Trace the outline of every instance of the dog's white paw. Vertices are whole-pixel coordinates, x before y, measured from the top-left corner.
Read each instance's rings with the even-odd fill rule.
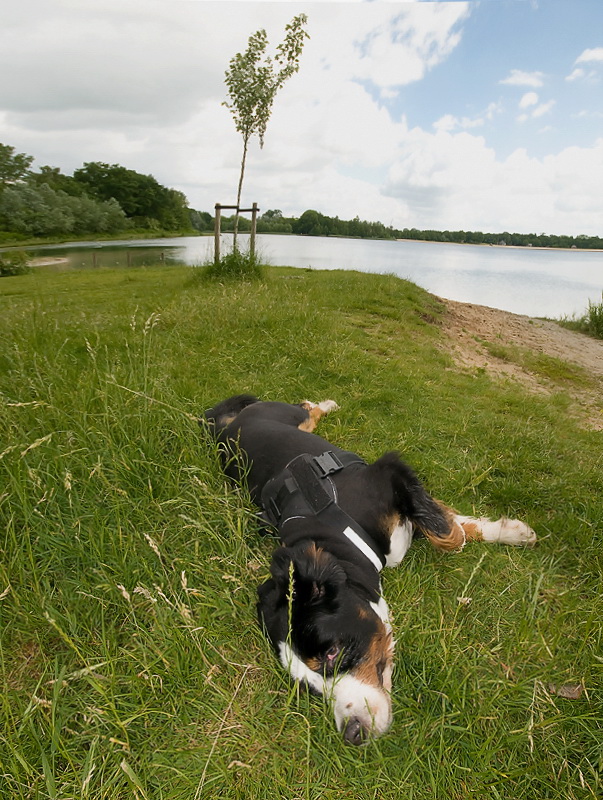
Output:
[[[326,400],[319,403],[318,404],[308,400],[304,400],[300,405],[308,410],[311,410],[318,407],[323,414],[327,414],[331,412],[339,409],[339,405],[335,401],[331,400]]]
[[[495,521],[482,521],[482,535],[483,541],[503,544],[515,546],[533,546],[536,542],[537,538],[534,530],[520,520],[502,518]]]

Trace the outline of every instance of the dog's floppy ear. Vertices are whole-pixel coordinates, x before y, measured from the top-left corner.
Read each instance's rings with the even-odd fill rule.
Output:
[[[273,555],[271,566],[271,578],[258,588],[258,616],[273,644],[284,641],[288,633],[289,619],[298,615],[307,615],[318,610],[334,610],[338,604],[338,597],[340,590],[346,581],[346,575],[334,558],[311,542],[302,542],[291,548],[281,546]]]

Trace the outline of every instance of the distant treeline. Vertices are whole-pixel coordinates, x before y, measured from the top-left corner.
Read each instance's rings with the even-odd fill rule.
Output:
[[[370,222],[361,220],[357,217],[351,220],[342,220],[337,217],[329,217],[314,210],[307,210],[299,218],[283,216],[279,210],[269,210],[258,219],[257,232],[287,233],[316,236],[333,236],[384,239],[402,239],[470,244],[476,244],[589,249],[603,249],[603,237],[580,235],[575,237],[562,235],[509,233],[484,233],[477,231],[441,231],[412,228],[397,229],[378,222]],[[242,219],[239,228],[243,230],[250,230],[250,220]],[[232,219],[225,221],[223,217],[223,230],[232,229]],[[208,220],[212,219],[208,213]]]
[[[209,212],[190,209],[184,193],[161,185],[152,175],[145,175],[117,164],[110,165],[102,162],[88,162],[68,176],[55,167],[42,166],[39,171],[30,170],[33,156],[16,153],[15,148],[0,143],[0,243],[30,238],[113,236],[127,233],[180,234],[213,231],[214,217]],[[397,229],[378,222],[370,222],[358,219],[346,220],[324,215],[315,210],[308,209],[299,217],[285,217],[279,209],[269,209],[257,219],[258,233],[274,233],[378,239],[406,239],[457,243],[591,249],[603,249],[603,238],[583,235],[574,237],[545,234],[489,233],[470,231],[440,231],[411,228]],[[222,217],[222,231],[233,230],[233,217]],[[248,216],[241,216],[239,231],[249,231],[251,224]]]

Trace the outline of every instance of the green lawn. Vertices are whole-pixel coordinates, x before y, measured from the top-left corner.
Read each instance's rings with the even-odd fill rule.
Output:
[[[571,413],[561,374],[558,392],[545,397],[456,368],[444,349],[439,302],[412,284],[390,276],[270,268],[264,282],[220,284],[201,282],[190,268],[158,268],[134,270],[43,273],[0,279],[0,614],[1,652],[0,798],[266,799],[333,798],[412,800],[594,798],[603,792],[602,593],[603,433],[581,429]],[[384,572],[384,591],[392,612],[397,645],[393,728],[384,738],[359,749],[345,746],[321,700],[298,693],[279,667],[255,623],[255,586],[265,578],[274,541],[260,536],[247,496],[224,483],[213,446],[203,439],[194,417],[218,400],[238,391],[286,401],[335,399],[342,408],[322,423],[325,436],[369,459],[398,447],[435,495],[466,513],[521,515],[539,533],[539,547],[529,550],[469,545],[461,555],[442,555],[420,540],[398,569]],[[580,698],[561,698],[550,685],[583,684]]]

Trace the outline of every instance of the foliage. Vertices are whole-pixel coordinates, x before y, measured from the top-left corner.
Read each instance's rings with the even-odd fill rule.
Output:
[[[37,185],[27,183],[7,187],[0,196],[0,227],[27,236],[41,236],[116,233],[124,230],[127,226],[126,217],[116,200],[112,199],[105,201],[94,200],[86,195],[76,196],[70,195],[61,190],[54,190],[48,182]]]
[[[292,233],[293,229],[291,220],[285,218],[279,209],[265,211],[257,221],[257,231],[260,233]]]
[[[111,165],[101,162],[88,162],[81,168],[76,170],[73,177],[92,195],[103,200],[115,199],[136,227],[154,227],[175,230],[188,227],[190,223],[186,198],[181,192],[161,186],[152,175],[144,175],[117,164]]]
[[[238,248],[234,248],[231,252],[221,256],[219,262],[211,261],[198,269],[198,275],[202,278],[206,278],[219,281],[224,280],[230,281],[251,280],[261,279],[263,275],[263,266],[257,255],[242,251]]]
[[[603,302],[597,304],[589,302],[587,314],[588,326],[588,332],[596,338],[603,339]]]
[[[46,184],[56,191],[61,191],[69,195],[80,197],[85,193],[85,186],[72,176],[66,175],[61,172],[60,168],[48,166],[42,166],[38,172],[32,172],[28,177],[28,182],[32,185],[38,186]]]
[[[276,800],[295,798],[413,800],[470,798],[595,800],[603,790],[601,644],[603,633],[603,571],[600,522],[603,487],[600,434],[582,429],[563,395],[529,395],[516,383],[490,381],[483,373],[462,370],[447,356],[438,301],[416,287],[392,277],[340,271],[268,270],[265,282],[190,284],[190,268],[166,267],[139,272],[102,270],[15,277],[3,282],[0,298],[0,763],[3,798],[85,798],[89,800]],[[291,688],[255,621],[255,587],[266,578],[275,539],[263,536],[246,494],[229,487],[218,465],[218,454],[195,421],[202,410],[237,390],[282,400],[336,399],[343,407],[321,427],[325,437],[370,459],[391,448],[402,450],[435,494],[465,513],[523,515],[537,530],[541,543],[531,551],[470,543],[461,554],[442,555],[418,539],[399,569],[383,571],[383,581],[397,639],[393,727],[383,739],[360,749],[345,747],[322,700]],[[574,683],[586,686],[581,698],[567,700],[552,689]]]
[[[191,209],[189,209],[189,214],[190,224],[193,229],[202,232],[213,230],[214,226],[214,218],[207,212],[202,212]]]
[[[581,235],[576,237],[544,234],[496,233],[485,233],[477,231],[422,230],[415,228],[398,229],[391,226],[387,227],[379,222],[370,222],[361,220],[357,217],[352,220],[341,220],[337,217],[330,217],[310,208],[298,218],[289,218],[293,233],[305,235],[324,236],[345,236],[367,238],[402,239],[470,244],[479,244],[536,247],[557,247],[583,249],[603,249],[603,237]]]
[[[28,237],[78,236],[99,234],[108,235],[121,233],[132,228],[157,231],[177,231],[206,230],[211,227],[212,215],[188,210],[186,197],[180,192],[160,185],[153,176],[141,174],[121,166],[94,162],[86,163],[71,176],[63,174],[59,168],[44,165],[36,172],[29,170],[34,157],[15,153],[13,147],[0,144],[0,241]]]
[[[0,252],[0,277],[20,275],[28,273],[31,269],[28,265],[28,254],[22,251],[7,251],[5,252]]]
[[[397,232],[391,228],[386,228],[382,223],[362,221],[357,217],[350,221],[341,220],[337,217],[328,217],[314,210],[306,210],[299,219],[294,221],[292,225],[292,231],[297,234],[325,236],[345,236],[363,238],[397,238]]]
[[[603,302],[599,303],[593,303],[589,301],[588,308],[585,314],[577,318],[570,318],[564,317],[559,323],[573,330],[578,330],[595,338],[603,339]]]
[[[286,81],[299,70],[299,63],[305,40],[309,36],[304,27],[307,23],[306,14],[298,14],[287,25],[285,39],[278,45],[274,59],[266,55],[268,43],[267,35],[265,29],[260,29],[249,37],[247,49],[242,53],[238,53],[231,59],[225,78],[229,99],[224,105],[231,111],[236,130],[243,136],[243,150],[237,194],[236,206],[240,206],[248,144],[252,136],[257,135],[261,147],[263,147],[265,134],[276,94]],[[236,248],[237,223],[238,213],[235,218],[234,243]]]
[[[17,154],[14,147],[0,143],[0,190],[3,186],[20,181],[29,174],[29,168],[33,161],[33,157],[25,154]]]

